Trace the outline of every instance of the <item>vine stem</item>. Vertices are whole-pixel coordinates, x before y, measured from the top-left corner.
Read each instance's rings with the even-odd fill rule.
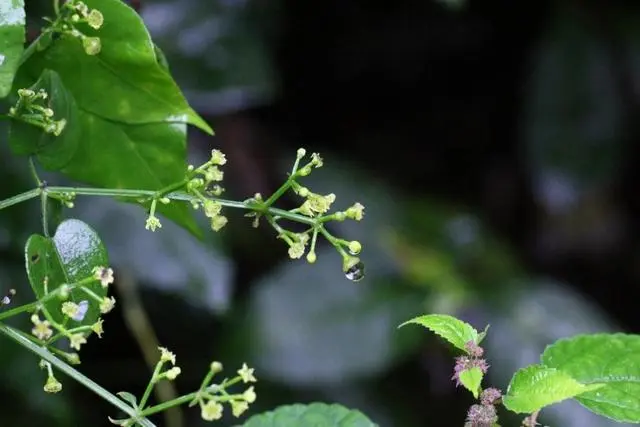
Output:
[[[24,337],[16,330],[6,325],[0,323],[0,332],[10,338],[17,343],[48,362],[62,372],[83,385],[125,413],[143,427],[156,427],[154,423],[142,416],[136,414],[136,410],[128,405],[122,400],[98,384],[55,356],[46,349],[32,342]]]
[[[33,189],[4,200],[0,201],[0,210],[4,209],[9,207],[43,195],[59,197],[69,193],[75,193],[76,195],[131,198],[142,198],[155,197],[159,191],[132,189],[100,188],[82,187],[48,186],[42,188]],[[269,214],[296,222],[310,225],[314,225],[320,222],[325,222],[324,217],[312,218],[285,210],[271,207],[266,207],[259,205],[251,205],[244,202],[217,198],[211,198],[224,207],[255,211],[262,213],[268,212]],[[187,201],[199,201],[196,197],[190,195],[183,192],[172,192],[164,196],[172,200]]]

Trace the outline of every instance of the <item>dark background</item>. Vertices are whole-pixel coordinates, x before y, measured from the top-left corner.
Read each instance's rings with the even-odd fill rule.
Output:
[[[640,4],[634,1],[414,0],[378,4],[361,0],[298,1],[176,0],[135,2],[191,103],[217,130],[214,139],[192,131],[189,145],[195,160],[217,146],[227,154],[226,197],[241,200],[258,192],[269,194],[282,182],[299,146],[322,153],[326,164],[305,180],[314,192],[335,192],[339,209],[359,200],[367,208],[364,222],[339,224],[331,231],[363,243],[367,277],[356,285],[343,277],[338,254],[323,246],[316,265],[286,259],[286,246],[265,226],[255,231],[241,214],[229,212],[230,226],[202,244],[166,221],[160,234],[143,230],[144,210],[105,201],[81,201],[71,213],[95,227],[106,241],[118,278],[118,310],[106,317],[104,338],[85,345],[81,371],[112,391],[142,392],[150,373],[142,355],[153,336],[176,353],[183,373],[176,383],[179,394],[195,390],[212,359],[222,360],[230,375],[245,361],[256,367],[258,400],[251,413],[294,402],[327,401],[361,409],[383,427],[461,426],[471,399],[450,382],[454,355],[448,347],[422,330],[395,329],[401,322],[421,313],[442,312],[462,317],[480,329],[491,323],[487,347],[491,384],[504,389],[514,369],[535,362],[547,343],[581,332],[608,331],[640,332],[637,302],[640,297],[640,202],[638,172],[640,157]],[[52,397],[40,392],[46,374],[37,370],[37,360],[5,340],[0,340],[0,425],[60,426],[107,425],[106,416],[117,416],[112,407],[63,377],[64,392]],[[19,290],[19,303],[29,300],[20,247],[39,226],[36,204],[0,211],[0,290],[10,283]],[[585,427],[610,425],[570,402],[543,412],[542,423]],[[9,157],[4,147],[1,195],[6,198],[29,187],[22,158]],[[196,409],[185,411],[182,425],[157,417],[158,425],[171,427],[204,425]],[[152,329],[127,315],[138,294]],[[34,32],[49,2],[27,1]],[[292,196],[282,200],[282,207],[293,208],[299,201]],[[518,420],[503,418],[500,424],[517,426]],[[226,419],[217,424],[231,427],[235,421]]]

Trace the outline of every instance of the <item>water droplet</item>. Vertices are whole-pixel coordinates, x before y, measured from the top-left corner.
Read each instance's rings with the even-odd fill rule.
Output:
[[[4,62],[6,57],[4,56],[6,55],[0,54],[0,67]]]
[[[363,262],[358,262],[349,268],[345,273],[345,277],[350,281],[357,282],[363,279],[365,274],[365,267]]]

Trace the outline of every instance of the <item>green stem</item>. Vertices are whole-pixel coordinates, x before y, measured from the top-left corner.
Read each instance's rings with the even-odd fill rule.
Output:
[[[27,312],[31,310],[36,308],[40,302],[35,300],[34,302],[19,306],[12,309],[0,313],[0,321],[15,316],[24,312]]]
[[[48,199],[46,193],[47,192],[42,192],[41,195],[41,214],[43,233],[45,237],[49,237],[48,216]]]
[[[37,345],[25,338],[14,329],[4,324],[0,323],[0,332],[10,338],[18,344],[45,360],[62,372],[83,385],[128,415],[143,427],[155,427],[155,425],[143,415],[137,415],[135,409],[131,407],[119,398],[54,355],[45,348]]]
[[[29,169],[32,176],[36,182],[36,183],[39,187],[42,183],[38,175],[35,165],[34,160],[32,155],[29,159]]]
[[[139,404],[139,408],[143,409],[147,402],[154,387],[156,383],[157,378],[163,365],[161,362],[156,364],[153,374],[148,383],[144,393],[141,399]]]
[[[37,188],[17,195],[7,199],[0,201],[0,210],[4,209],[17,204],[39,197],[42,192],[42,189]]]
[[[291,177],[283,184],[265,201],[263,205],[267,208],[269,208],[293,185],[293,178]]]
[[[34,189],[7,199],[0,201],[0,210],[37,197],[42,194],[51,195],[59,197],[68,193],[75,193],[76,195],[91,196],[135,198],[142,198],[153,197],[157,195],[158,191],[147,190],[129,189],[77,187],[53,186],[48,186],[43,189]],[[312,218],[304,215],[277,208],[269,207],[266,202],[257,206],[255,205],[249,205],[243,202],[216,198],[211,198],[225,207],[239,209],[255,211],[261,213],[268,213],[276,217],[281,217],[288,220],[309,225],[314,225],[320,222],[325,222],[325,217]],[[172,200],[185,201],[197,200],[197,197],[181,192],[172,192],[164,196]],[[279,191],[282,195],[290,184],[285,183],[275,194],[279,198]]]

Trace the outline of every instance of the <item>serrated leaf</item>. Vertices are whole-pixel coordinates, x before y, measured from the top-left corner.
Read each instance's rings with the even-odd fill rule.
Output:
[[[560,340],[547,347],[542,356],[542,363],[547,366],[563,370],[580,382],[588,384],[600,383],[605,385],[595,391],[582,394],[576,398],[582,405],[595,413],[620,422],[640,423],[640,336],[625,334],[594,334],[592,335],[582,335]]]
[[[79,114],[75,101],[72,96],[66,89],[57,73],[50,70],[44,70],[37,82],[29,88],[37,92],[39,89],[43,89],[49,94],[44,104],[54,111],[54,120],[64,119],[68,122],[61,134],[57,136],[51,134],[38,127],[23,122],[19,120],[13,120],[10,125],[9,142],[11,148],[14,153],[20,155],[36,155],[40,163],[49,170],[58,170],[68,164],[77,150],[81,135],[81,128],[78,124]]]
[[[468,390],[473,394],[474,398],[478,398],[480,391],[480,386],[484,375],[480,368],[474,367],[473,368],[464,370],[459,374],[459,379],[461,384]]]
[[[72,93],[81,109],[106,119],[122,123],[137,124],[160,122],[186,122],[198,127],[209,134],[214,134],[209,125],[192,110],[171,75],[159,64],[153,42],[142,20],[132,8],[120,0],[85,0],[89,8],[98,10],[103,14],[104,23],[100,29],[95,30],[85,24],[77,24],[78,29],[87,36],[100,37],[101,49],[97,55],[86,55],[80,38],[67,34],[60,35],[48,48],[41,52],[34,52],[27,63],[31,73],[38,75],[46,68],[54,70],[60,75],[65,85]]]
[[[53,238],[33,234],[28,240],[25,249],[25,260],[29,281],[38,299],[44,298],[46,291],[51,292],[64,283],[70,284],[91,276],[94,267],[103,266],[108,266],[107,252],[98,235],[85,223],[76,219],[69,219],[60,224]],[[79,304],[83,301],[88,301],[88,308],[82,320],[69,320],[66,324],[70,328],[86,325],[91,325],[97,321],[100,316],[99,304],[80,289],[74,289],[70,294],[69,300]],[[59,323],[65,323],[65,317],[61,311],[61,300],[54,299],[47,302],[45,306],[55,321]],[[85,286],[100,297],[106,296],[107,291],[98,281]],[[90,331],[84,334],[89,335]]]
[[[351,410],[336,404],[312,403],[307,405],[297,404],[278,407],[276,410],[257,415],[252,417],[239,427],[348,427],[378,427],[363,414],[356,410]]]
[[[25,17],[24,4],[23,0],[3,0],[0,4],[0,98],[6,97],[11,91],[15,74],[19,66],[20,60],[24,49],[25,37]]]
[[[511,381],[503,400],[504,406],[511,411],[518,413],[532,413],[545,407],[579,395],[588,391],[592,391],[602,387],[602,384],[583,384],[577,381],[564,371],[540,365],[531,365],[517,371]]]
[[[425,327],[446,340],[457,348],[466,352],[465,344],[471,342],[478,343],[478,331],[470,325],[452,316],[437,314],[420,316],[403,323],[398,327],[402,327],[408,324],[417,324]]]

